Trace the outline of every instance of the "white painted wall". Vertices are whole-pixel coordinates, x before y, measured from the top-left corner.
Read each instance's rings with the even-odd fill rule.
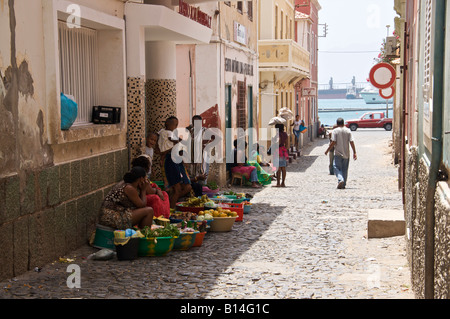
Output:
[[[222,88],[220,63],[219,46],[218,44],[211,44],[209,45],[197,45],[196,50],[196,63],[195,67],[196,79],[196,108],[195,113],[200,114],[218,103],[219,108],[224,104],[221,100]]]
[[[146,79],[176,79],[176,71],[177,67],[176,62],[176,44],[172,42],[146,42],[145,44],[146,54]]]

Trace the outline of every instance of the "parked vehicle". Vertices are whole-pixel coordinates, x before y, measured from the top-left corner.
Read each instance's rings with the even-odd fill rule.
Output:
[[[363,114],[360,119],[349,120],[345,122],[345,126],[351,129],[351,131],[355,131],[359,128],[383,128],[387,131],[392,131],[392,118],[386,118],[384,112],[370,112]]]

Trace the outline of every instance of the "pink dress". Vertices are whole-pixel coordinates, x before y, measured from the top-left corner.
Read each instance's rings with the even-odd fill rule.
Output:
[[[162,217],[169,218],[170,216],[170,205],[169,198],[168,194],[164,191],[163,192],[164,200],[163,202],[159,196],[155,194],[151,194],[146,196],[147,200],[147,205],[148,207],[152,207],[154,212],[154,216],[157,217],[164,216]],[[157,188],[160,189],[153,182],[152,186]]]

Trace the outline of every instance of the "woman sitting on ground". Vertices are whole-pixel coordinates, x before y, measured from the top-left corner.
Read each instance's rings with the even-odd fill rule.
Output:
[[[254,188],[262,188],[258,180],[257,168],[248,164],[246,155],[245,154],[247,146],[247,142],[245,142],[245,147],[238,147],[242,144],[238,144],[238,140],[234,140],[234,161],[230,164],[231,172],[233,173],[237,173],[241,175],[251,182],[251,186]]]
[[[255,143],[253,147],[254,149],[251,154],[250,159],[248,162],[249,165],[256,167],[257,171],[257,175],[259,183],[263,185],[267,185],[271,184],[272,180],[272,176],[276,169],[268,163],[264,161],[262,156],[260,152],[260,147],[258,143]],[[265,168],[262,167],[264,166]]]
[[[155,183],[149,182],[146,189],[147,206],[152,207],[154,211],[154,216],[157,217],[163,216],[169,219],[170,215],[170,206],[169,197],[167,193],[159,188]],[[141,155],[136,158],[131,163],[132,167],[136,167],[138,166],[144,168],[147,173],[147,177],[151,169],[151,161],[148,155]]]
[[[146,189],[149,183],[147,179],[145,170],[141,167],[134,167],[131,171],[125,174],[122,181],[115,185],[105,198],[102,204],[100,211],[99,224],[105,226],[118,230],[124,230],[136,226],[140,228],[147,226],[151,226],[153,222],[153,209],[147,206]]]

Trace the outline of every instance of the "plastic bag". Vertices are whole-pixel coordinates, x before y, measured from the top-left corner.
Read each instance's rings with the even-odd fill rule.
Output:
[[[268,124],[270,125],[281,124],[286,125],[287,123],[286,119],[285,119],[281,117],[275,117],[271,119]]]
[[[74,101],[73,97],[66,95],[63,93],[61,93],[61,130],[67,130],[72,126],[75,121],[77,117],[78,111],[78,106],[76,102]]]
[[[99,251],[88,256],[88,259],[99,260],[106,261],[104,260],[109,260],[115,257],[116,255],[117,254],[113,251],[105,248]]]
[[[283,118],[287,121],[292,120],[294,119],[294,115],[292,111],[287,108],[283,108],[279,110],[279,112],[278,116]]]

